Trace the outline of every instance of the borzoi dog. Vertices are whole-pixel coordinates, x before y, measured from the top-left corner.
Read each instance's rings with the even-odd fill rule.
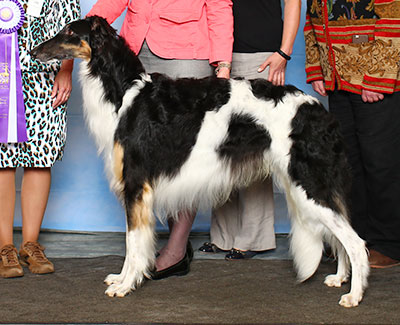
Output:
[[[106,295],[122,297],[139,286],[155,267],[155,218],[152,210],[175,216],[178,211],[215,206],[226,201],[233,190],[272,175],[275,181],[285,192],[292,222],[290,248],[299,280],[304,281],[313,275],[321,260],[324,239],[330,244],[338,259],[337,273],[326,277],[325,285],[339,287],[348,280],[351,266],[351,291],[341,297],[340,305],[347,307],[357,306],[367,285],[369,266],[365,245],[349,224],[346,205],[346,192],[349,186],[348,167],[337,123],[316,99],[291,86],[274,86],[265,80],[229,80],[212,77],[201,79],[184,78],[172,79],[159,73],[147,74],[139,60],[126,43],[104,19],[95,16],[69,24],[56,36],[32,51],[39,60],[82,58],[80,77],[82,85],[86,121],[105,160],[105,166],[112,188],[124,204],[127,219],[126,256],[121,273],[109,275],[105,281],[108,285]]]

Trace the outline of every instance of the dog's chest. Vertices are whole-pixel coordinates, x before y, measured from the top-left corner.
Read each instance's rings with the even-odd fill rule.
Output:
[[[94,137],[98,148],[99,153],[108,154],[103,151],[105,150],[111,152],[113,144],[114,136],[118,121],[114,105],[105,100],[104,93],[105,95],[103,84],[99,77],[92,77],[89,72],[86,62],[82,63],[80,73],[80,79],[82,87],[83,107],[85,117],[88,128]]]

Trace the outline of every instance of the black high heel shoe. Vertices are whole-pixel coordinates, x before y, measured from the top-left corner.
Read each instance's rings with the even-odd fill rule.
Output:
[[[190,264],[193,258],[193,249],[191,244],[189,240],[186,248],[186,252],[184,256],[180,261],[173,265],[165,269],[160,271],[155,271],[157,270],[152,271],[150,275],[152,280],[158,280],[172,276],[183,276],[189,273],[190,269]]]

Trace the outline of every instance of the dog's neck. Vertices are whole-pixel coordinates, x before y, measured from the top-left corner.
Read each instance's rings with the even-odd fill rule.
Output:
[[[127,90],[138,80],[139,80],[145,71],[141,63],[137,57],[121,37],[116,37],[111,39],[100,48],[92,48],[92,57],[88,65],[91,77],[98,77],[103,84],[105,99],[114,105],[117,112],[122,104],[123,97]]]
[[[114,133],[118,123],[119,117],[126,108],[124,102],[131,103],[133,98],[149,79],[141,63],[135,54],[131,51],[122,38],[116,37],[102,47],[106,50],[92,48],[92,56],[90,62],[82,61],[80,69],[80,81],[82,86],[84,114],[89,128],[96,141],[98,152],[103,154],[105,159],[106,164],[111,166],[112,162],[108,159],[112,157],[111,153],[113,146]]]

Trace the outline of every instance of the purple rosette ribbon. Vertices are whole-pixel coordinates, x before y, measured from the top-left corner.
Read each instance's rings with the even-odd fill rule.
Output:
[[[24,142],[28,140],[27,135],[24,103],[18,45],[18,38],[17,31],[23,24],[25,15],[22,7],[18,0],[0,0],[0,143],[11,143]]]

